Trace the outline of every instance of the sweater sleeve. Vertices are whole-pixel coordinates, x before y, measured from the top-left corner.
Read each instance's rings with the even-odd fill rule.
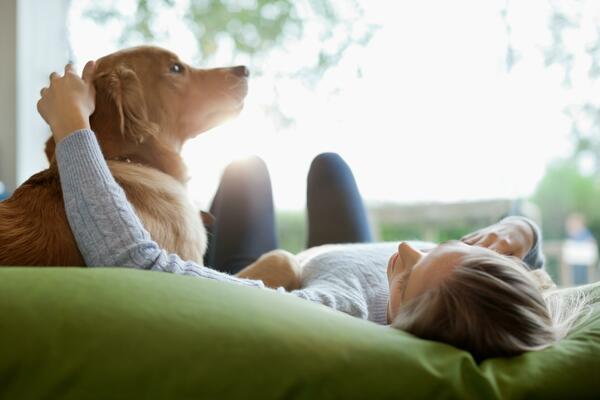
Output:
[[[531,248],[528,252],[523,258],[523,261],[532,269],[537,269],[544,268],[545,259],[542,250],[542,238],[541,231],[537,224],[528,218],[521,216],[510,216],[502,219],[501,222],[509,222],[516,219],[522,221],[526,223],[530,226],[534,233],[534,237],[533,244]]]
[[[211,279],[243,285],[264,288],[262,281],[242,279],[182,259],[175,254],[169,254],[153,241],[135,213],[124,192],[114,179],[102,154],[94,133],[89,130],[80,130],[63,139],[57,146],[56,154],[64,200],[65,209],[70,226],[83,257],[88,266],[113,266],[160,271]]]

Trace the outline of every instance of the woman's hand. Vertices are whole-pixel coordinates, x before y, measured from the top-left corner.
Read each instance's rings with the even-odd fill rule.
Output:
[[[66,64],[63,77],[54,71],[50,76],[50,85],[41,89],[41,98],[37,104],[38,112],[51,128],[54,139],[57,144],[68,135],[78,130],[90,127],[89,118],[95,108],[95,91],[92,81],[95,68],[95,61],[90,61],[85,65],[81,78],[75,73],[71,64]]]
[[[535,233],[529,224],[523,220],[518,218],[508,218],[488,227],[479,230],[465,236],[461,239],[464,243],[475,246],[485,247],[504,255],[516,256],[521,259],[525,257],[534,244],[534,237]]]

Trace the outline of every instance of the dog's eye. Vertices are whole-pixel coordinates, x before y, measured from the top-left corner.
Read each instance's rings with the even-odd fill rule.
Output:
[[[173,73],[177,73],[178,74],[183,73],[184,68],[182,64],[178,63],[173,63],[170,67],[169,71]]]

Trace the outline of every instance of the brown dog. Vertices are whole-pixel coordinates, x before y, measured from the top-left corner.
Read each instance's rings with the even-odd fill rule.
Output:
[[[201,264],[206,245],[206,233],[197,211],[187,196],[185,186],[187,180],[186,169],[179,153],[185,141],[239,113],[247,92],[248,70],[243,66],[203,70],[193,68],[181,62],[175,54],[156,47],[138,47],[117,52],[97,60],[94,78],[96,93],[96,107],[90,121],[112,173],[123,189],[152,238],[164,249]],[[18,188],[10,198],[0,203],[0,265],[80,266],[84,264],[66,219],[57,167],[54,158],[54,142],[51,138],[46,145],[46,154],[50,162],[50,168],[36,174]]]

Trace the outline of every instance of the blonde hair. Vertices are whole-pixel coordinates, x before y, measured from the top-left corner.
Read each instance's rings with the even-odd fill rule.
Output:
[[[491,253],[487,255],[466,256],[438,286],[425,292],[402,306],[392,325],[422,338],[444,342],[470,352],[477,361],[492,357],[517,355],[527,351],[543,349],[564,337],[576,321],[586,302],[582,291],[577,291],[570,297],[554,292],[545,294],[541,291],[555,287],[546,273],[542,271],[530,271],[522,261],[516,258]]]

